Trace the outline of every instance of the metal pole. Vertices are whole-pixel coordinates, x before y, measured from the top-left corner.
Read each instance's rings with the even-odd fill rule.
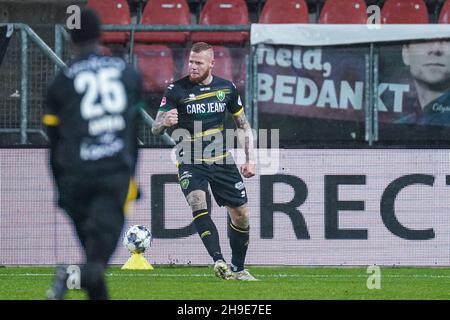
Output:
[[[370,54],[366,54],[365,57],[365,90],[364,109],[365,131],[365,141],[369,141],[370,140],[371,130],[371,126],[370,119],[371,121],[370,112],[370,106],[369,106],[372,100],[372,96],[371,92],[372,88],[371,82],[370,67]]]
[[[136,57],[133,52],[134,51],[135,35],[135,29],[134,27],[131,31],[130,43],[129,58],[129,63],[134,65],[136,66],[137,65],[135,60],[137,60]],[[141,0],[138,3],[137,17],[136,18],[137,24],[141,24],[142,23],[141,18],[142,20],[143,5],[143,1]],[[132,22],[133,27],[134,26],[136,26],[136,24]]]
[[[26,33],[30,38],[52,61],[56,63],[59,67],[64,68],[66,67],[66,65],[51,49],[28,25],[23,24],[19,23],[21,24],[14,24],[14,26],[21,30],[26,32]]]
[[[151,127],[152,127],[154,120],[146,111],[141,109],[141,115],[145,123]],[[166,133],[164,133],[164,134],[160,136],[164,143],[170,146],[175,146],[176,144],[174,140]]]
[[[21,100],[20,113],[20,128],[21,144],[27,144],[27,105],[28,83],[27,79],[28,73],[27,65],[28,63],[28,55],[27,57],[28,49],[28,42],[26,30],[22,29],[21,32],[21,92],[20,96]]]
[[[379,127],[378,106],[379,102],[378,95],[379,73],[379,54],[377,51],[374,55],[373,70],[374,68],[373,78],[374,76],[373,85],[373,129],[374,141],[378,141],[379,139]]]
[[[259,123],[258,125],[259,120],[258,109],[258,71],[257,73],[258,68],[257,51],[255,46],[252,46],[252,61],[253,65],[252,72],[252,86],[253,90],[252,91],[253,99],[252,103],[253,107],[253,128],[256,130],[260,129],[259,128]]]
[[[128,62],[129,63],[134,65],[135,61],[134,61],[135,59],[133,51],[134,51],[134,45],[135,33],[135,29],[133,28],[131,32],[130,43],[129,55]]]
[[[373,85],[373,43],[371,43],[368,56],[366,53],[366,94],[365,113],[366,135],[365,139],[371,147],[373,143]]]
[[[70,36],[68,32],[64,27],[63,25],[58,25],[60,26],[60,30],[63,37],[66,42],[70,42],[71,41]]]
[[[62,61],[63,57],[63,42],[61,29],[60,25],[55,25],[55,53]],[[58,70],[58,67],[59,66],[55,65],[55,74]]]
[[[253,117],[252,98],[252,94],[251,89],[252,91],[251,83],[252,79],[251,75],[252,70],[251,72],[252,61],[250,57],[251,53],[245,55],[245,98],[246,112],[249,122],[253,124]]]

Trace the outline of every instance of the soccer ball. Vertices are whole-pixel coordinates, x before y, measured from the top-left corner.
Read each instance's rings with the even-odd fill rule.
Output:
[[[127,231],[124,236],[123,245],[132,253],[143,253],[151,246],[152,238],[151,232],[143,225],[132,225]]]

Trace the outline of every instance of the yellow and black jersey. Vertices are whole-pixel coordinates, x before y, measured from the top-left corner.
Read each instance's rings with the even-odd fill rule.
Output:
[[[174,131],[174,137],[178,142],[180,146],[183,141],[183,147],[179,150],[185,151],[189,148],[192,159],[216,160],[227,156],[226,134],[224,134],[224,124],[225,116],[227,111],[236,116],[242,113],[244,110],[239,94],[235,86],[232,82],[213,75],[213,81],[207,85],[196,84],[190,81],[188,76],[186,76],[168,86],[162,99],[159,110],[167,112],[172,109],[177,109],[178,113],[178,124],[174,129],[184,129],[187,135],[183,133],[183,130]],[[200,139],[202,143],[198,143]]]
[[[91,53],[79,58],[68,65],[66,69],[61,71],[50,85],[47,92],[47,100],[43,122],[47,127],[47,131],[50,141],[51,166],[55,176],[62,175],[94,174],[99,175],[122,171],[133,173],[137,159],[137,122],[142,89],[142,79],[139,73],[131,66],[126,64],[123,59]]]

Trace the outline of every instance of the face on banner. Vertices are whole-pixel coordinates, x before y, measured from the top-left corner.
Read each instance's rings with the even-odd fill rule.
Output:
[[[417,116],[411,118],[416,124],[427,125],[435,125],[450,126],[450,115],[450,41],[425,41],[405,44],[402,49],[402,55],[403,61],[408,67],[413,80],[417,94],[418,110],[414,110]]]
[[[385,115],[380,126],[380,140],[396,140],[404,142],[429,141],[448,141],[450,137],[449,133],[450,127],[450,40],[428,40],[426,41],[416,41],[402,44],[401,47],[397,46],[397,50],[400,54],[393,53],[388,49],[383,57],[385,64],[385,68],[380,68],[383,81],[401,81],[409,83],[410,89],[404,96],[402,108],[392,117]],[[390,73],[388,68],[393,66],[387,62],[391,56],[393,61],[405,67],[405,71],[400,71],[397,75]],[[396,69],[401,70],[401,66]]]
[[[417,86],[419,86],[425,90],[442,94],[450,89],[450,41],[427,41],[423,42],[415,42],[403,45],[402,54],[404,63],[410,68],[410,72],[415,81]]]

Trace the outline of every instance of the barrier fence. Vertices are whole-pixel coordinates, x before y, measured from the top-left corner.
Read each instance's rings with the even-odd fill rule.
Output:
[[[248,264],[279,265],[376,265],[450,266],[450,216],[447,211],[450,206],[450,188],[449,153],[445,150],[375,150],[348,149],[334,150],[304,149],[304,150],[279,150],[278,156],[272,154],[270,161],[278,161],[275,172],[264,172],[245,180],[249,201],[251,233],[247,259]],[[0,153],[1,177],[0,222],[0,264],[35,264],[80,263],[82,256],[71,224],[62,211],[55,207],[53,185],[47,168],[47,151],[43,149],[6,149]],[[134,205],[124,230],[135,223],[150,227],[154,238],[152,246],[145,255],[152,264],[188,264],[203,265],[212,263],[194,227],[191,212],[179,187],[174,164],[170,160],[170,149],[143,149],[137,175],[142,191],[142,199]],[[227,236],[227,212],[212,201],[212,217],[217,225],[225,258],[231,259]],[[129,253],[120,243],[111,264],[123,264],[128,259]],[[243,155],[237,154],[240,163]]]

